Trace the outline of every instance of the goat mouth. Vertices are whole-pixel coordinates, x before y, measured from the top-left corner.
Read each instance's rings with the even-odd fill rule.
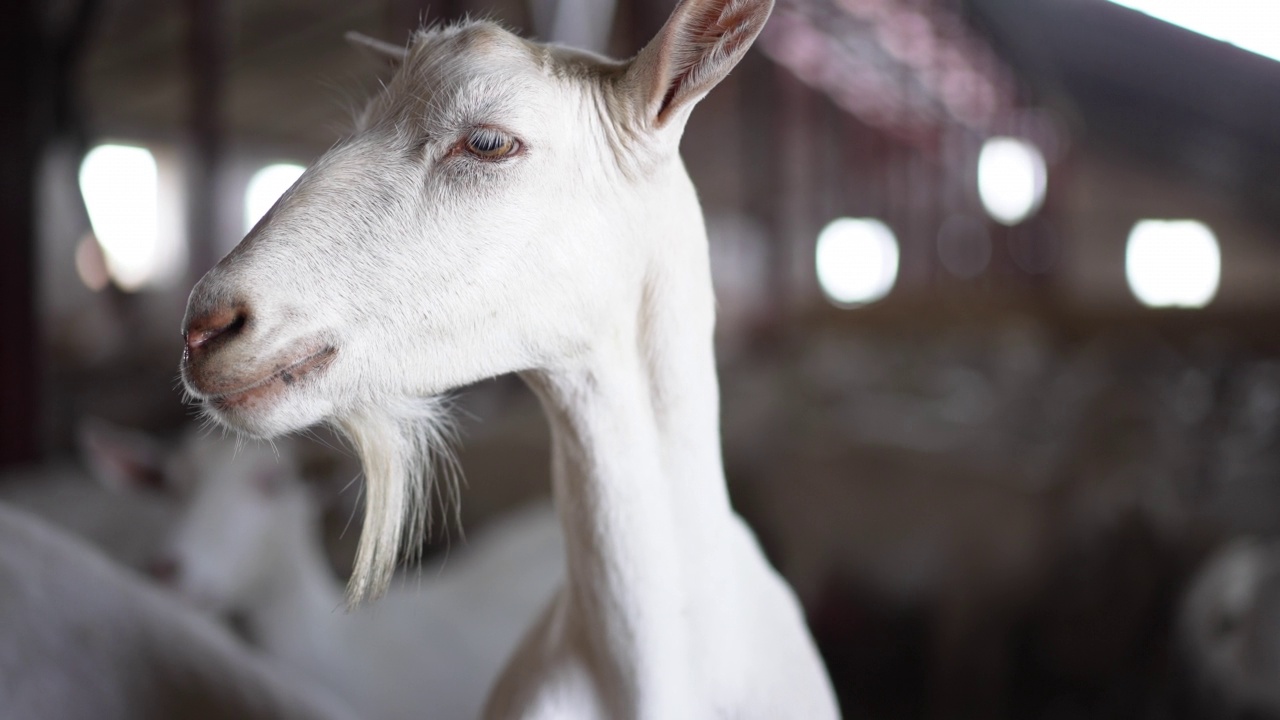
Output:
[[[289,388],[304,377],[323,370],[329,366],[337,352],[337,347],[325,346],[320,349],[298,358],[247,384],[233,390],[207,394],[202,399],[205,404],[219,410],[241,410],[248,409],[265,401]]]

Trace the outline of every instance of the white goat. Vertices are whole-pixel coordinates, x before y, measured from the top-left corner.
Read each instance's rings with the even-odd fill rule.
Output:
[[[1208,700],[1231,712],[1265,713],[1269,717],[1280,713],[1280,540],[1241,539],[1228,544],[1209,558],[1191,581],[1180,609],[1177,627],[1180,647]]]
[[[287,719],[331,719],[352,717],[327,691],[251,653],[205,617],[137,579],[93,551],[35,518],[0,505],[0,716],[7,718],[54,718],[58,720]]]
[[[413,529],[424,500],[422,398],[505,372],[518,371],[539,397],[553,429],[553,491],[565,538],[568,578],[500,678],[485,712],[492,718],[830,718],[839,715],[834,695],[794,594],[764,558],[752,533],[730,507],[722,466],[717,382],[712,343],[714,311],[705,227],[694,189],[678,156],[678,143],[691,109],[743,56],[771,11],[771,0],[683,0],[655,39],[629,63],[522,40],[489,23],[470,23],[419,33],[407,50],[387,52],[399,70],[364,112],[355,133],[312,166],[254,230],[194,288],[187,309],[183,383],[208,412],[231,427],[257,435],[277,435],[328,420],[352,437],[367,469],[367,517],[352,585],[354,599],[376,592],[390,579],[407,515]]]
[[[550,509],[540,506],[478,533],[466,547],[422,570],[421,580],[396,587],[375,607],[344,614],[342,588],[323,550],[320,535],[321,509],[312,489],[302,483],[288,442],[272,448],[195,435],[188,437],[171,462],[189,469],[181,514],[172,537],[153,563],[162,580],[205,609],[238,617],[253,642],[334,691],[367,718],[434,718],[471,720],[480,714],[488,691],[522,634],[563,578],[563,554],[559,528]]]
[[[95,419],[81,424],[81,460],[90,472],[65,461],[0,471],[0,501],[32,514],[82,539],[117,562],[134,569],[141,569],[154,552],[155,544],[168,534],[174,515],[173,503],[158,493],[135,493],[129,498],[117,491],[123,486],[134,487],[154,482],[161,471],[160,446],[140,434],[128,432]]]

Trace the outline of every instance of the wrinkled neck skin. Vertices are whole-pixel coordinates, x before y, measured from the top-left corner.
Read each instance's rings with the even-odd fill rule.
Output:
[[[799,673],[819,676],[819,690],[830,691],[790,592],[773,572],[729,503],[720,449],[718,388],[713,349],[714,304],[702,218],[689,179],[678,161],[673,163],[670,196],[648,205],[670,211],[635,225],[655,234],[648,242],[653,251],[635,312],[605,334],[579,360],[564,367],[522,374],[541,400],[552,429],[553,491],[566,542],[567,580],[561,593],[519,650],[492,695],[487,717],[584,717],[637,718],[712,717],[727,711],[734,717],[780,717],[764,706],[741,713],[755,704],[741,686],[758,681],[742,656],[776,642],[741,639],[758,632],[759,618],[780,615],[784,645],[800,647]],[[801,682],[800,692],[812,691],[812,683]],[[795,654],[782,648],[778,661]]]

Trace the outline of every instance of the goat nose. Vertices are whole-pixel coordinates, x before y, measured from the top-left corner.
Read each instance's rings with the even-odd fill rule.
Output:
[[[165,557],[161,557],[153,559],[147,563],[144,569],[147,575],[159,583],[164,584],[171,584],[177,579],[179,571],[179,565],[177,561],[171,558]]]
[[[243,308],[222,307],[214,309],[193,318],[184,330],[184,338],[188,354],[192,355],[219,339],[230,339],[240,332],[247,322],[248,316]]]

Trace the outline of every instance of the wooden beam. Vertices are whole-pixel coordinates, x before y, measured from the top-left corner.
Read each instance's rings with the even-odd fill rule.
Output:
[[[41,449],[39,342],[35,278],[36,272],[36,173],[41,153],[47,142],[51,119],[48,64],[40,20],[38,0],[10,0],[0,27],[0,94],[5,110],[0,113],[0,467],[38,460]]]
[[[0,24],[0,93],[7,111],[0,114],[0,392],[0,466],[33,461],[39,457],[39,398],[38,339],[35,276],[35,181],[40,152],[45,143],[49,107],[38,91],[46,69],[35,0],[16,0],[8,7],[6,22]]]
[[[222,0],[187,0],[188,25],[189,129],[191,143],[186,186],[187,208],[187,231],[190,253],[189,269],[193,281],[199,278],[220,259],[222,253],[218,241],[218,230],[220,221],[218,183],[225,141],[225,124],[223,119],[227,64],[225,7]]]

